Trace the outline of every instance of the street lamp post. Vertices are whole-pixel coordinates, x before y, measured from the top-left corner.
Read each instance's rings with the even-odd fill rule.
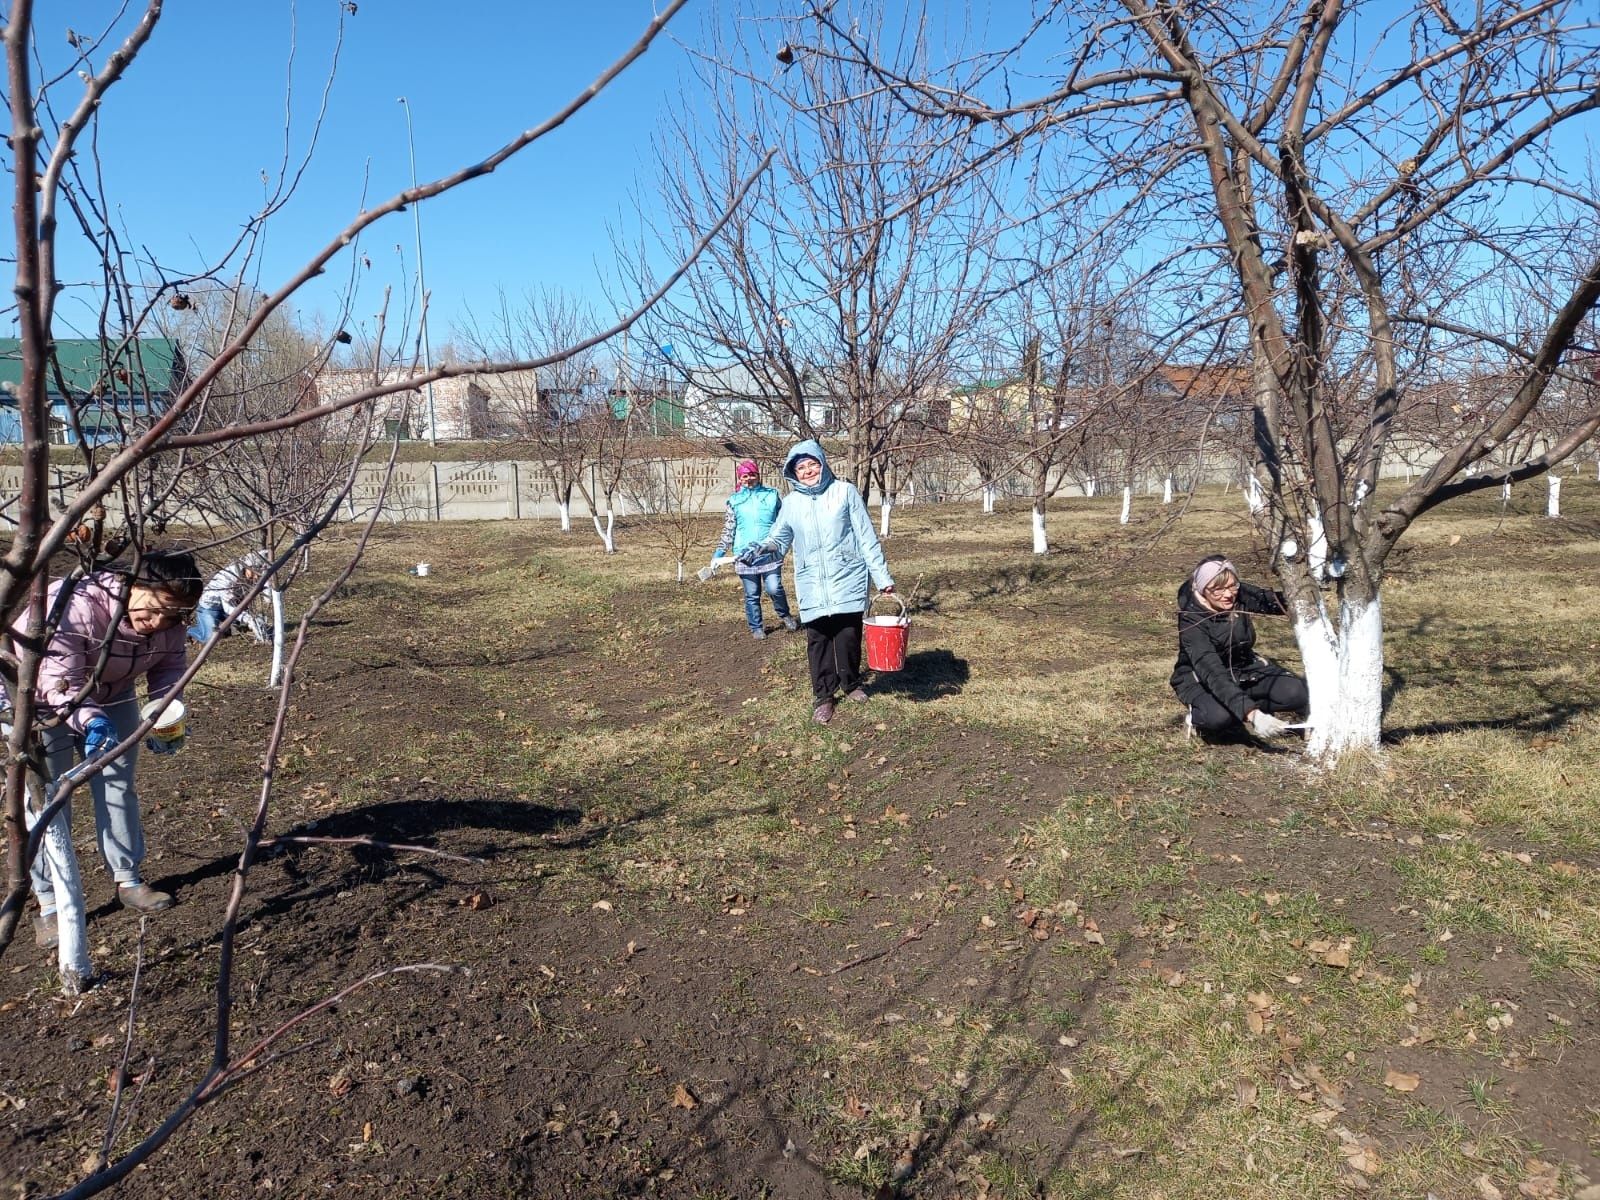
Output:
[[[419,204],[414,197],[411,206],[413,216],[417,266],[420,332],[425,373],[431,374],[432,367],[427,322],[428,301],[425,285],[424,266]],[[412,191],[417,188],[417,178],[411,110],[407,98],[402,95],[396,99],[405,111]],[[425,385],[428,427],[428,442],[436,446],[437,429],[433,382],[429,380]]]

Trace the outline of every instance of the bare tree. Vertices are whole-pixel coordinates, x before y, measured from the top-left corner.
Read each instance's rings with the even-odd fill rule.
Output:
[[[659,193],[648,205],[656,235],[673,254],[727,206],[728,191],[745,175],[756,145],[778,145],[776,166],[762,181],[758,203],[745,207],[689,277],[686,289],[655,310],[646,325],[657,345],[670,345],[694,401],[760,409],[768,429],[792,436],[843,439],[838,471],[867,496],[884,481],[898,425],[949,381],[951,353],[983,300],[994,220],[987,189],[976,183],[937,190],[931,185],[950,176],[960,158],[950,149],[919,135],[917,123],[891,97],[874,93],[864,69],[829,50],[781,59],[769,22],[733,18],[738,34],[707,52],[705,75],[712,102],[704,124],[679,113],[660,136]],[[860,26],[873,30],[882,20],[878,4],[857,6]]]
[[[1305,555],[1279,558],[1312,694],[1310,754],[1324,760],[1379,745],[1383,672],[1381,584],[1388,556],[1416,518],[1453,498],[1547,472],[1600,430],[1600,410],[1586,408],[1553,440],[1513,447],[1571,372],[1566,363],[1600,294],[1595,181],[1558,151],[1558,132],[1600,106],[1600,36],[1588,5],[1572,0],[1466,6],[1430,0],[1399,7],[1376,0],[1330,0],[1197,6],[1162,0],[1070,0],[1052,6],[1012,43],[941,77],[886,61],[851,32],[844,6],[811,4],[797,31],[818,19],[946,142],[969,150],[960,179],[1019,152],[1050,154],[1073,180],[1072,200],[1109,223],[1137,223],[1171,311],[1234,314],[1228,340],[1252,371],[1255,474],[1265,502],[1257,522],[1263,537],[1309,545],[1320,526],[1327,545],[1329,593],[1320,588]],[[1507,364],[1506,384],[1406,488],[1375,495],[1409,391],[1431,371],[1469,372],[1472,360],[1500,356]],[[1018,100],[1008,93],[1012,64],[1060,47],[1068,66],[1044,93]],[[1527,298],[1521,322],[1505,311],[1508,290]]]

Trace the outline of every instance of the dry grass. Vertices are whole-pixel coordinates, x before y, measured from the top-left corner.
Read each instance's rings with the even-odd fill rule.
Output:
[[[1366,1186],[1385,1196],[1470,1196],[1482,1174],[1514,1193],[1527,1154],[1515,1102],[1482,1100],[1470,1130],[1449,1104],[1383,1089],[1386,1056],[1408,1040],[1477,1058],[1480,1085],[1512,1051],[1537,1058],[1546,1028],[1482,1032],[1498,1011],[1478,975],[1494,945],[1524,958],[1536,974],[1593,996],[1600,974],[1596,849],[1600,833],[1600,688],[1591,669],[1600,620],[1599,551],[1587,531],[1600,491],[1588,481],[1567,488],[1570,524],[1502,512],[1481,500],[1420,525],[1385,589],[1392,742],[1379,763],[1313,776],[1280,757],[1185,745],[1170,690],[1172,593],[1190,562],[1219,547],[1261,578],[1236,496],[1206,496],[1159,541],[1155,508],[1135,506],[1141,524],[1119,529],[1113,501],[1067,503],[1052,520],[1052,539],[1068,549],[1039,563],[1028,556],[1025,514],[903,508],[887,551],[903,592],[923,579],[912,649],[948,649],[968,675],[939,699],[882,696],[872,714],[905,751],[877,782],[915,787],[919,761],[947,761],[958,730],[980,730],[1083,780],[1022,825],[997,810],[989,835],[1026,902],[972,888],[941,919],[969,923],[998,980],[1019,969],[1057,985],[1006,996],[938,977],[885,1002],[893,1018],[863,1028],[824,1010],[796,1016],[809,1082],[792,1100],[835,1181],[868,1192],[885,1184],[898,1154],[938,1139],[961,1195],[1302,1198]],[[817,733],[804,724],[804,664],[797,641],[775,649],[764,702],[732,716],[697,698],[625,724],[581,694],[566,697],[560,736],[518,714],[517,790],[558,800],[581,793],[588,812],[627,831],[564,866],[572,905],[593,878],[645,905],[760,891],[773,901],[771,919],[831,929],[857,910],[844,888],[904,843],[845,834],[870,806],[849,728]],[[632,540],[624,522],[617,555],[601,558],[591,536],[532,534],[526,558],[503,552],[516,526],[424,531],[436,575],[459,587],[452,619],[489,630],[490,641],[586,636],[602,670],[660,661],[675,633],[720,621],[739,636],[733,590],[669,584],[671,565]],[[1383,864],[1391,882],[1358,915],[1292,875],[1270,846],[1300,829]],[[420,738],[418,760],[445,752],[496,768],[497,728]],[[1252,840],[1254,878],[1217,885],[1215,844],[1224,835]],[[1011,936],[1024,906],[1060,927],[1044,947]],[[374,555],[381,576],[420,553],[395,530]],[[513,708],[516,677],[489,674],[485,704]],[[1295,661],[1284,624],[1262,622],[1266,652]],[[931,806],[985,798],[955,792],[926,797]],[[1327,965],[1328,947],[1347,949],[1348,964]]]

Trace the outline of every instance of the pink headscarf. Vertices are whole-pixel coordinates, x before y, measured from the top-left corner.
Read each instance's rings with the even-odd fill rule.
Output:
[[[756,462],[750,459],[739,460],[736,466],[735,473],[736,482],[741,482],[748,478],[759,478],[759,468]]]
[[[1209,559],[1199,564],[1195,569],[1192,576],[1192,589],[1198,597],[1222,573],[1232,573],[1237,579],[1238,573],[1232,562],[1223,557],[1222,559]]]

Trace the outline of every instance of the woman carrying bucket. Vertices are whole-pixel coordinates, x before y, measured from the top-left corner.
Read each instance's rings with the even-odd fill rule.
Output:
[[[774,551],[781,555],[793,548],[795,580],[802,622],[807,630],[807,648],[814,703],[813,720],[826,725],[833,717],[838,696],[863,703],[868,697],[860,685],[863,618],[867,606],[869,577],[883,594],[893,594],[894,585],[868,511],[856,487],[833,476],[820,443],[808,439],[791,448],[782,471],[791,486],[768,537],[739,556],[743,562],[753,562]]]
[[[769,537],[782,500],[776,490],[762,485],[758,465],[747,458],[738,463],[735,471],[736,491],[726,502],[724,524],[719,543],[712,557],[713,566],[731,548],[737,556]],[[782,557],[775,552],[749,561],[738,560],[735,569],[743,586],[746,618],[753,638],[760,640],[766,637],[760,598],[763,591],[770,597],[774,610],[786,629],[794,631],[798,626],[790,611],[781,576]]]
[[[80,760],[87,763],[127,739],[146,717],[162,707],[155,732],[144,743],[154,753],[173,753],[182,745],[181,700],[174,686],[186,670],[185,629],[202,592],[202,583],[194,557],[186,551],[149,551],[132,570],[109,568],[74,581],[58,581],[49,588],[46,612],[56,617],[56,627],[43,652],[36,689],[41,707],[61,719],[41,732],[51,781],[59,780]],[[172,906],[173,898],[141,881],[145,839],[134,781],[138,744],[107,764],[89,782],[101,850],[117,884],[118,898],[125,907],[147,913]],[[32,878],[42,914],[35,920],[36,941],[45,948],[58,941],[57,900],[80,914],[81,897],[59,897],[42,853],[33,863]],[[146,678],[151,703],[142,714],[135,693],[135,683]],[[88,960],[62,965],[85,975]],[[70,829],[69,811],[55,820]],[[26,612],[14,628],[26,629]]]

